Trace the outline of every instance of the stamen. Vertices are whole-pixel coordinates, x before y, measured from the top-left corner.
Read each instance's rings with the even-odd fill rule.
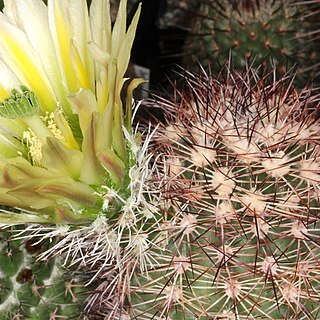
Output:
[[[23,139],[26,143],[28,148],[29,154],[34,164],[39,165],[40,165],[42,157],[42,153],[41,150],[43,145],[40,140],[40,139],[35,136],[31,129],[29,129],[23,133]]]

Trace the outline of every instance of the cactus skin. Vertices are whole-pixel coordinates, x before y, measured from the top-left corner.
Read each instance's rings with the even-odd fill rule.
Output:
[[[311,78],[319,77],[319,56],[317,52],[318,43],[316,39],[316,33],[320,29],[319,22],[314,19],[320,10],[320,3],[306,3],[298,5],[298,1],[288,0],[274,1],[270,0],[262,1],[243,0],[239,1],[225,0],[199,0],[200,4],[192,25],[190,35],[186,42],[185,50],[186,54],[185,62],[186,66],[191,67],[199,60],[202,66],[210,65],[216,70],[220,68],[218,63],[223,64],[228,59],[231,51],[234,67],[242,69],[249,57],[260,62],[265,59],[270,60],[282,70],[282,74],[287,70],[295,66],[299,67],[298,76],[295,81],[303,86]]]
[[[85,319],[82,308],[86,292],[88,291],[81,282],[71,271],[67,271],[62,268],[59,258],[53,259],[47,262],[42,262],[36,261],[37,254],[45,249],[44,243],[40,244],[36,244],[36,239],[30,240],[13,240],[11,231],[1,231],[0,270],[0,320],[26,319],[39,320],[70,319]]]
[[[159,131],[154,147],[155,152],[163,155],[164,165],[163,173],[164,217],[156,243],[158,248],[157,262],[150,264],[145,274],[137,274],[133,279],[128,309],[131,313],[131,319],[170,319],[174,320],[191,319],[320,319],[320,253],[319,246],[320,224],[319,194],[320,186],[320,147],[319,143],[320,123],[314,116],[313,107],[319,107],[319,96],[310,96],[309,90],[297,91],[290,85],[290,79],[282,78],[271,85],[267,77],[259,78],[256,71],[250,70],[243,73],[229,71],[215,80],[205,73],[198,75],[186,74],[186,85],[183,90],[177,90],[173,100],[159,99],[157,103],[167,113],[167,122]]]

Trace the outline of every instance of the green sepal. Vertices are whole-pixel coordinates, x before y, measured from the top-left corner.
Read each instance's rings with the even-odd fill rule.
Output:
[[[95,112],[91,115],[87,130],[84,135],[82,146],[83,158],[83,164],[80,179],[81,181],[90,185],[101,185],[104,181],[104,171],[99,160],[97,158],[97,152],[105,149],[106,140],[106,136],[105,125],[102,120],[101,113]]]
[[[5,222],[14,224],[30,222],[39,223],[45,223],[55,221],[70,221],[72,223],[81,219],[86,219],[89,217],[94,217],[99,211],[102,206],[102,200],[95,194],[93,189],[87,185],[80,182],[75,181],[71,178],[63,174],[57,176],[56,172],[51,172],[43,168],[31,166],[28,162],[18,162],[14,163],[7,163],[0,172],[0,199],[3,204],[28,210],[32,210],[36,211],[32,220],[32,214],[29,216],[15,215],[9,218],[5,213],[2,219],[10,219]],[[38,210],[46,214],[46,216],[40,215],[36,215]],[[55,208],[59,208],[60,212],[55,212]],[[76,216],[72,215],[75,211]]]
[[[17,139],[11,135],[9,134],[2,134],[0,131],[0,157],[9,158],[14,158],[22,155],[27,158],[27,150],[26,146]]]
[[[108,171],[110,178],[114,184],[118,187],[122,186],[123,184],[125,172],[125,165],[123,161],[111,150],[103,150],[105,151],[98,152],[97,155],[98,158],[102,164],[104,168]]]
[[[117,154],[122,160],[126,161],[127,154],[126,153],[126,147],[123,132],[123,107],[121,99],[121,92],[124,82],[125,84],[126,79],[122,79],[119,83],[117,88],[116,89],[115,94],[113,114],[112,133],[112,144],[113,148]]]
[[[55,200],[56,202],[64,207],[68,204],[72,205],[75,209],[79,209],[79,214],[81,217],[81,210],[86,207],[91,209],[93,216],[98,213],[102,205],[102,201],[99,196],[95,195],[93,190],[88,185],[78,182],[72,181],[66,178],[65,181],[62,180],[50,183],[44,184],[35,191],[39,194],[49,199]]]
[[[131,132],[132,130],[132,107],[133,91],[141,84],[145,82],[146,82],[146,80],[142,78],[134,78],[130,83],[127,89],[126,104],[126,108],[125,125],[128,132]]]
[[[26,184],[20,188],[16,188],[7,192],[7,195],[14,197],[15,201],[15,207],[22,208],[28,210],[37,210],[35,211],[41,210],[42,213],[46,213],[51,214],[53,207],[56,206],[56,202],[51,199],[47,197],[43,197],[36,192],[35,187],[30,185],[30,187]],[[10,203],[2,202],[3,204],[10,205]]]
[[[39,224],[49,224],[54,223],[54,218],[48,215],[42,214],[33,213],[35,214],[17,213],[0,213],[0,220],[2,224],[11,225],[17,225],[30,223]]]
[[[80,176],[83,159],[82,153],[78,150],[70,149],[65,146],[56,138],[48,137],[45,144],[42,148],[42,157],[41,162],[44,166],[50,170],[59,172],[60,174],[69,176],[74,179],[78,180]]]
[[[1,117],[0,118],[0,131],[1,133],[6,135],[10,135],[20,140],[22,140],[25,131],[28,130],[28,127],[23,120],[15,119],[9,119]]]

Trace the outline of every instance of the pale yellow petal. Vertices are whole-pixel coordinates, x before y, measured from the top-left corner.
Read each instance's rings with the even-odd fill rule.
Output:
[[[9,92],[3,88],[1,86],[0,88],[0,101],[3,101],[10,96],[10,92]]]
[[[121,79],[124,75],[128,67],[129,62],[130,60],[131,50],[135,36],[141,10],[141,4],[140,4],[129,27],[127,33],[123,37],[121,43],[119,39],[120,46],[117,60],[118,64],[118,72],[117,77]],[[113,41],[112,46],[116,45]]]
[[[89,52],[88,47],[88,43],[92,41],[92,35],[87,4],[87,0],[69,0],[69,4],[68,6],[70,23],[73,43],[76,48],[78,53],[80,57],[85,70],[88,81],[88,88],[90,87],[93,91],[95,86],[94,75],[94,65],[93,60]]]
[[[71,52],[70,56],[71,62],[77,78],[77,82],[80,88],[88,88],[88,89],[92,87],[94,91],[94,89],[92,85],[91,87],[90,80],[90,76],[82,59],[74,43],[74,41],[72,41],[71,46]]]
[[[117,15],[113,28],[112,32],[111,57],[113,58],[117,58],[119,54],[120,48],[121,45],[124,39],[126,33],[127,7],[127,0],[121,0],[119,4],[118,12]]]
[[[110,58],[111,52],[111,43],[112,27],[110,13],[110,5],[109,0],[92,0],[90,8],[90,19],[92,35],[93,42],[97,48],[101,49],[99,54],[101,58],[102,52]],[[106,75],[106,65],[102,64],[98,58],[95,62],[95,71],[97,83],[97,91],[99,106],[103,109],[106,104],[106,96],[105,83],[107,78]],[[95,55],[91,55],[95,60]],[[89,46],[89,50],[93,50]],[[109,58],[108,61],[109,64]]]
[[[110,5],[109,0],[92,0],[90,8],[90,18],[93,42],[95,43],[106,52],[110,53],[111,41],[111,28]]]
[[[18,25],[25,33],[30,44],[38,54],[43,68],[51,84],[58,101],[59,101],[65,111],[69,114],[70,112],[66,98],[66,92],[63,84],[58,61],[49,27],[47,7],[42,0],[15,0],[9,10],[7,7],[6,14],[11,11],[14,11],[18,21]]]
[[[110,54],[109,54],[96,44],[97,43],[90,42],[88,45],[89,50],[92,57],[93,57],[94,61],[101,65],[103,67],[107,67],[108,63],[109,65],[110,58]]]
[[[15,0],[4,0],[4,3],[3,14],[1,13],[0,15],[4,20],[13,24],[17,26],[19,26],[19,20],[18,20],[15,8]]]
[[[34,91],[40,101],[41,107],[47,111],[53,111],[56,107],[56,99],[49,81],[41,65],[39,57],[30,45],[24,33],[16,27],[0,19],[0,54],[3,60],[6,64],[15,74],[18,80],[25,85],[31,90]]]
[[[121,92],[123,85],[127,79],[126,77],[119,82],[114,93],[114,107],[113,114],[112,131],[113,147],[118,156],[123,160],[125,160],[126,152],[126,145],[124,139],[123,131],[122,127],[123,123],[123,107],[121,99]]]
[[[108,80],[110,72],[107,71],[107,68],[103,67],[101,67],[99,73],[99,79],[97,79],[96,88],[96,93],[99,110],[102,113],[105,109],[108,101],[109,93],[109,89]],[[111,65],[111,62],[109,62],[109,65]],[[116,68],[116,66],[113,67]]]
[[[21,84],[20,82],[10,68],[6,65],[4,61],[0,58],[0,88],[1,86],[4,91],[0,91],[2,92],[1,94],[0,101],[4,101],[3,96],[7,94],[4,93],[7,92],[9,96],[10,95],[13,88],[18,88]]]
[[[76,74],[70,61],[71,56],[70,55],[72,35],[71,30],[70,24],[67,13],[64,9],[61,0],[48,0],[48,13],[49,25],[55,47],[55,49],[59,63],[60,68],[63,78],[63,82],[69,93],[73,93],[78,91],[79,87],[78,87]]]
[[[71,128],[68,122],[60,111],[61,110],[56,109],[54,113],[54,117],[58,127],[64,137],[67,146],[72,149],[79,149],[79,146],[75,138],[74,133]]]

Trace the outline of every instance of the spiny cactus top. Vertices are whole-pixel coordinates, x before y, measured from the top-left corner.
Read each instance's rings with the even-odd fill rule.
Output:
[[[285,71],[295,66],[299,67],[297,82],[302,86],[311,78],[319,76],[319,56],[317,52],[318,43],[316,33],[319,32],[320,26],[317,17],[319,13],[320,4],[301,1],[283,0],[277,1],[269,0],[263,1],[243,0],[237,1],[219,0],[199,1],[199,8],[195,16],[185,50],[186,56],[185,61],[191,68],[195,61],[200,61],[203,67],[210,64],[215,70],[219,69],[218,60],[221,65],[228,59],[231,53],[234,66],[240,68],[244,67],[248,57],[261,61],[266,59]]]
[[[319,319],[320,275],[320,251],[319,247],[320,225],[319,193],[320,189],[320,124],[315,115],[314,108],[320,108],[319,96],[310,96],[310,90],[296,91],[286,78],[270,81],[252,69],[241,72],[228,71],[216,77],[203,73],[195,75],[185,72],[186,83],[183,88],[175,91],[174,98],[157,100],[157,105],[164,110],[168,121],[156,132],[154,150],[163,155],[163,191],[165,198],[163,219],[155,243],[153,256],[158,258],[148,261],[146,272],[133,278],[129,309],[134,319],[273,319]]]

